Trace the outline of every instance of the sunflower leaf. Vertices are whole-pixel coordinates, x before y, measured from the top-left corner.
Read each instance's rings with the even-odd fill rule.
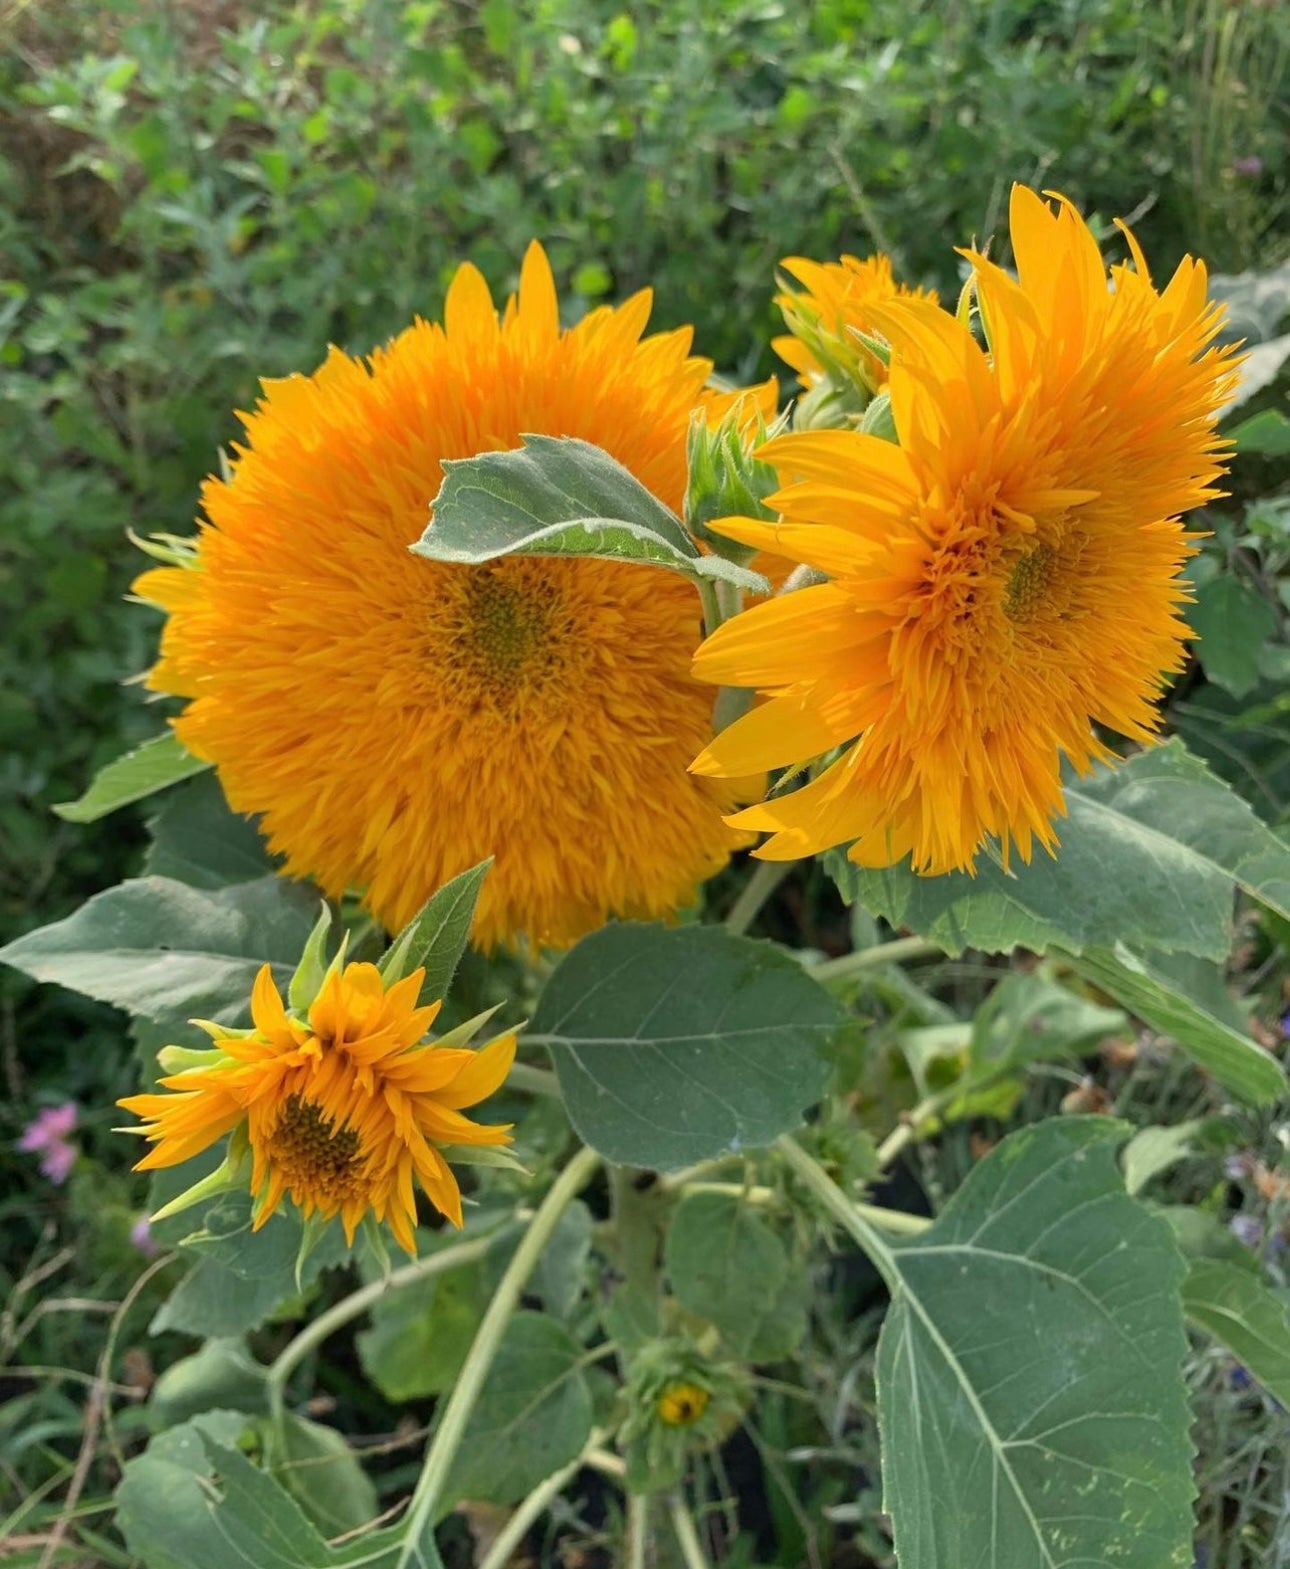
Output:
[[[845,1017],[837,1002],[783,950],[704,925],[676,928],[620,922],[587,936],[561,962],[538,1003],[529,1040],[549,1046],[569,1116],[580,1136],[610,1161],[669,1170],[737,1149],[765,1146],[780,1134],[799,1126],[807,1109],[824,1093],[828,1070],[822,1049],[838,1031]]]
[[[845,898],[958,954],[969,947],[985,950],[1110,947],[1119,942],[1220,960],[1230,951],[1233,884],[1284,916],[1290,916],[1290,848],[1264,825],[1244,801],[1175,739],[1066,785],[1068,816],[1057,824],[1061,843],[1055,858],[1038,849],[1029,865],[1015,860],[1009,872],[982,857],[974,875],[918,877],[907,863],[879,870],[856,867],[839,850],[828,857],[829,868]]]
[[[188,752],[171,730],[149,740],[100,769],[87,789],[77,800],[54,805],[52,810],[64,820],[77,823],[91,823],[125,805],[147,797],[179,781],[206,771],[211,765]]]
[[[313,925],[317,896],[310,888],[271,876],[209,892],[164,877],[149,876],[124,882],[92,898],[69,917],[28,933],[0,950],[0,959],[38,980],[53,983],[166,1024],[198,1017],[235,1026],[245,1022],[255,976],[263,963],[270,963],[278,989],[284,992]]]
[[[511,555],[554,555],[598,558],[656,565],[695,578],[718,578],[754,592],[767,592],[766,579],[719,556],[703,556],[681,520],[627,470],[604,451],[580,439],[527,435],[522,448],[444,462],[444,482],[432,505],[432,519],[412,552],[432,560],[475,565]]]
[[[1252,1104],[1268,1104],[1287,1093],[1287,1077],[1278,1060],[1221,1015],[1227,1008],[1220,976],[1211,969],[1206,996],[1193,995],[1180,978],[1179,967],[1160,957],[1137,952],[1120,943],[1111,949],[1089,949],[1070,961],[1079,972],[1156,1030],[1173,1038],[1186,1053],[1207,1070],[1233,1094]]]
[[[503,1504],[517,1502],[548,1476],[573,1460],[587,1443],[593,1420],[592,1396],[583,1369],[583,1348],[561,1322],[542,1313],[523,1311],[512,1318],[452,1464],[444,1494],[445,1507],[466,1496]]]
[[[877,1379],[885,1506],[892,1519],[901,1569],[942,1569],[948,1563],[978,1563],[1027,1569],[1114,1563],[1122,1569],[1181,1569],[1192,1562],[1190,1416],[1181,1371],[1186,1346],[1178,1291],[1185,1270],[1168,1225],[1125,1194],[1114,1153],[1128,1128],[1107,1118],[1062,1118],[1013,1133],[977,1166],[930,1229],[908,1244],[875,1236],[865,1243],[893,1293],[878,1347]]]
[[[1184,1313],[1195,1324],[1226,1346],[1261,1384],[1284,1405],[1290,1408],[1290,1322],[1285,1301],[1249,1269],[1221,1260],[1194,1260],[1182,1287]]]
[[[492,857],[459,874],[435,892],[409,924],[404,929],[377,965],[388,988],[419,967],[426,970],[420,993],[424,999],[439,1001],[446,996],[467,942],[480,889],[493,862]]]

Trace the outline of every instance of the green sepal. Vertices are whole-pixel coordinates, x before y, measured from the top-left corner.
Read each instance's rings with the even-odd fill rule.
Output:
[[[335,1217],[325,1217],[316,1210],[307,1217],[302,1217],[302,1231],[295,1262],[295,1283],[297,1292],[303,1292],[306,1284],[303,1273],[305,1263],[320,1244],[334,1223]]]
[[[859,426],[861,433],[875,436],[897,445],[899,440],[894,420],[890,395],[884,390],[876,395],[866,409]]]
[[[178,536],[167,533],[158,533],[143,537],[127,527],[126,534],[131,543],[140,550],[167,565],[192,570],[199,569],[201,564],[197,539],[190,536]]]
[[[392,1266],[387,1239],[384,1228],[369,1210],[362,1218],[357,1235],[360,1243],[366,1250],[379,1278],[388,1283],[392,1273]]]
[[[426,970],[421,994],[432,1000],[442,1000],[446,995],[467,943],[480,888],[494,860],[490,857],[454,877],[435,891],[400,933],[377,965],[388,988],[419,968]]]
[[[307,940],[298,964],[288,985],[288,1005],[296,1013],[305,1013],[318,995],[329,968],[326,958],[326,948],[333,921],[333,913],[329,904],[323,900],[320,915]]]
[[[500,1168],[516,1172],[530,1178],[533,1173],[507,1147],[486,1145],[438,1145],[438,1149],[443,1158],[453,1165]]]
[[[209,1048],[192,1048],[175,1045],[166,1045],[156,1053],[156,1060],[164,1074],[171,1076],[192,1071],[211,1069],[233,1060],[228,1054],[215,1047]]]
[[[217,1168],[150,1216],[150,1223],[155,1224],[178,1214],[207,1199],[213,1198],[239,1186],[239,1177],[242,1160],[234,1157],[230,1144],[230,1151]]]
[[[430,1044],[435,1047],[445,1047],[461,1048],[467,1046],[475,1035],[504,1005],[499,1003],[467,1020],[440,1036],[436,1036]],[[523,1028],[522,1024],[516,1027],[517,1031]]]

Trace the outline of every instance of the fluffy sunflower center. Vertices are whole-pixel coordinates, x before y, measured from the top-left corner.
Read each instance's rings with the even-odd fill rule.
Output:
[[[503,708],[511,706],[521,694],[544,685],[560,666],[560,630],[565,619],[560,586],[539,571],[529,570],[537,563],[509,563],[505,566],[470,569],[465,576],[453,653],[455,670],[477,693]]]
[[[1030,619],[1045,605],[1059,571],[1059,553],[1052,545],[1040,542],[1014,564],[1008,576],[1003,599],[1003,612],[1011,621],[1022,621]]]
[[[317,1105],[297,1095],[290,1095],[268,1142],[268,1158],[294,1192],[308,1194],[316,1203],[333,1204],[353,1195],[361,1175],[363,1163],[358,1132],[351,1129],[336,1130]]]

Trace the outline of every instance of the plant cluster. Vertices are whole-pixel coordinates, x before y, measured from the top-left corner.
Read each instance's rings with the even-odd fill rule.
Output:
[[[153,1176],[147,1245],[164,1249],[133,1289],[169,1275],[151,1326],[202,1340],[155,1380],[114,1491],[115,1529],[145,1569],[442,1564],[451,1512],[514,1505],[476,1561],[500,1569],[548,1515],[622,1562],[856,1562],[1188,1565],[1210,1522],[1194,1510],[1188,1329],[1262,1402],[1290,1399],[1290,1338],[1280,1265],[1287,1191],[1276,1156],[1286,1078],[1274,1041],[1253,1039],[1224,988],[1235,899],[1290,920],[1290,849],[1232,786],[1162,728],[1161,696],[1186,661],[1194,514],[1218,495],[1234,445],[1217,422],[1252,384],[1195,260],[1157,284],[1131,230],[1111,267],[1076,209],[1016,186],[1009,202],[1014,275],[973,248],[956,310],[898,281],[886,261],[795,262],[781,284],[800,396],[777,418],[773,384],[716,391],[686,329],[649,335],[646,293],[564,325],[550,263],[534,243],[502,308],[472,263],[454,273],[441,322],[418,321],[363,361],[335,349],[315,372],[266,383],[231,459],[206,485],[197,537],[152,534],[135,596],[165,615],[149,685],[171,703],[167,729],[104,768],[66,815],[89,822],[162,791],[143,872],[0,950],[10,965],[131,1013],[146,1090],[120,1098]],[[354,1347],[363,1379],[392,1402],[436,1396],[419,1466],[375,1474],[315,1405],[320,1346],[367,1315]],[[837,956],[747,934],[806,863],[822,869],[869,940]],[[1206,1197],[1168,1203],[1161,1177],[1207,1154],[1262,1197],[1236,1236]],[[1137,1062],[1164,1051],[1201,1101],[1185,1116],[1133,1119]],[[927,1181],[931,1205],[898,1203],[894,1171],[973,1132],[960,1182]],[[873,1271],[860,1333],[838,1288],[817,1306],[812,1288],[840,1258]],[[49,1541],[57,1552],[109,1410],[114,1328],[70,1500]],[[987,966],[964,1016],[946,1003],[942,964],[972,950]],[[983,1133],[1045,1079],[1068,1090],[997,1141]],[[1290,424],[1274,407],[1235,426],[1246,449],[1276,451]],[[75,1121],[63,1110],[34,1125],[29,1145],[58,1166]],[[1248,1542],[1284,1546],[1284,1519],[1251,1518]],[[721,921],[705,920],[705,883],[734,892]],[[742,1438],[761,1485],[730,1476]],[[850,1359],[844,1392],[823,1370]]]

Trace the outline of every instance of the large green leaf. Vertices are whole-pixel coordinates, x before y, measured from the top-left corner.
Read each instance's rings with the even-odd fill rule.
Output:
[[[579,439],[526,435],[523,447],[444,463],[444,482],[432,505],[432,520],[412,551],[430,559],[476,565],[508,555],[572,555],[652,564],[691,576],[723,579],[756,592],[766,592],[766,579],[718,556],[703,556],[680,520],[625,468],[604,451]]]
[[[322,1270],[343,1262],[348,1252],[341,1227],[334,1221],[316,1245],[301,1255],[305,1232],[298,1213],[291,1205],[281,1207],[259,1232],[251,1231],[251,1196],[231,1193],[207,1209],[197,1222],[192,1211],[161,1222],[167,1236],[183,1228],[182,1249],[198,1259],[194,1267],[157,1311],[150,1327],[152,1333],[175,1329],[202,1336],[229,1336],[261,1324],[286,1301],[295,1299],[316,1280]],[[180,1167],[175,1187],[182,1189],[185,1167]]]
[[[770,944],[731,935],[718,927],[692,926],[677,928],[625,923],[606,927],[580,942],[560,964],[538,1003],[531,1038],[549,1045],[570,1117],[581,1138],[611,1161],[670,1170],[732,1150],[762,1146],[800,1124],[805,1111],[823,1095],[828,1073],[822,1050],[845,1018],[837,1002],[789,955]]]
[[[123,806],[151,795],[177,782],[207,770],[211,765],[191,755],[171,730],[143,744],[101,768],[83,795],[74,801],[54,805],[53,811],[65,820],[80,823],[93,822]]]
[[[41,981],[52,982],[161,1022],[199,1017],[230,1025],[241,1025],[247,1017],[252,986],[259,967],[268,961],[283,992],[317,915],[316,895],[305,887],[272,876],[214,891],[199,890],[165,877],[146,877],[125,882],[96,896],[69,917],[27,934],[0,950],[0,959]]]
[[[976,1168],[931,1228],[916,1240],[902,1245],[873,1235],[866,1244],[889,1283],[893,1299],[880,1337],[877,1371],[885,1495],[901,1569],[941,1569],[961,1563],[1012,1569],[1059,1569],[1114,1564],[1119,1569],[1188,1569],[1192,1562],[1190,1415],[1180,1368],[1186,1348],[1179,1295],[1184,1268],[1168,1225],[1125,1194],[1114,1154],[1127,1129],[1105,1118],[1048,1121],[1009,1136]]]
[[[148,1569],[392,1569],[398,1560],[403,1532],[397,1527],[363,1533],[336,1547],[330,1547],[282,1485],[232,1446],[245,1419],[225,1413],[212,1413],[157,1436],[143,1454],[128,1462],[117,1492],[118,1522],[131,1552]],[[443,1569],[432,1533],[427,1529],[411,1562],[419,1569]]]
[[[1281,1404],[1290,1408],[1290,1321],[1286,1301],[1249,1269],[1221,1260],[1193,1260],[1183,1285],[1183,1305],[1188,1318],[1222,1343]]]
[[[829,862],[844,896],[958,954],[968,947],[989,950],[1108,947],[1118,942],[1221,959],[1230,951],[1232,883],[1284,915],[1290,912],[1290,848],[1260,821],[1248,805],[1175,740],[1067,785],[1068,817],[1058,825],[1062,844],[1055,859],[1037,850],[1029,866],[1016,861],[1009,872],[982,858],[975,876],[915,877],[908,864],[876,870],[858,868],[836,852]]]
[[[145,858],[144,870],[147,875],[171,878],[196,888],[215,889],[252,881],[273,873],[275,868],[253,820],[230,811],[218,778],[212,771],[169,792],[147,821],[152,841]]]
[[[792,1263],[782,1242],[765,1220],[753,1212],[749,1205],[733,1195],[699,1192],[687,1196],[674,1213],[665,1241],[665,1268],[676,1297],[687,1310],[715,1325],[729,1351],[738,1359],[769,1362],[791,1354],[805,1333],[810,1281],[804,1270]]]
[[[1174,1040],[1232,1093],[1256,1105],[1271,1102],[1287,1092],[1286,1072],[1272,1055],[1217,1014],[1214,1002],[1197,997],[1180,985],[1177,967],[1118,945],[1112,949],[1089,949],[1071,961],[1076,969],[1131,1012]]]
[[[505,1504],[519,1500],[548,1476],[575,1458],[587,1443],[593,1420],[592,1395],[583,1371],[583,1349],[561,1322],[536,1312],[520,1312],[511,1320],[452,1465],[443,1498],[446,1506],[466,1496]]]

